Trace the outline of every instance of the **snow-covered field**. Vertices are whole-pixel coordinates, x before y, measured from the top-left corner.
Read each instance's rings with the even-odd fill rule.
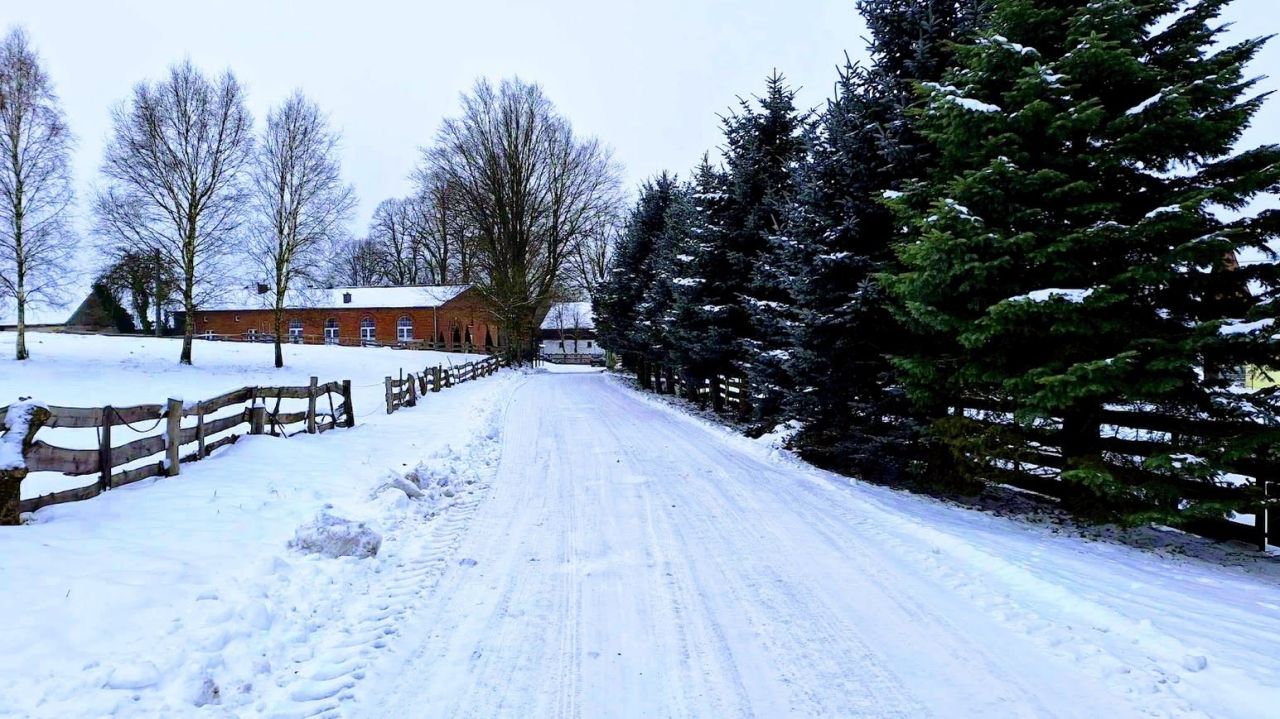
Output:
[[[458,364],[483,357],[467,354],[369,348],[302,345],[285,346],[285,368],[273,368],[273,345],[196,340],[192,366],[178,365],[180,338],[113,337],[30,332],[27,341],[33,360],[19,363],[12,359],[13,333],[0,332],[0,407],[25,396],[50,404],[79,407],[120,406],[165,402],[169,397],[193,401],[210,398],[242,386],[305,386],[313,374],[321,383],[345,379],[353,381],[353,400],[359,420],[385,415],[383,377],[420,369],[428,366]],[[97,477],[66,477],[51,473],[39,473],[23,483],[23,498],[92,483]],[[42,430],[40,437],[50,444],[75,448],[92,448],[98,443],[93,430]],[[113,439],[115,444],[164,431],[147,422],[137,434],[119,426]],[[287,412],[303,408],[300,402],[282,409]]]
[[[1221,552],[1213,562],[1055,533],[1055,528],[987,514],[848,480],[809,468],[766,442],[752,441],[684,414],[597,372],[500,372],[389,416],[375,413],[354,430],[284,439],[250,437],[211,460],[184,466],[182,476],[114,490],[97,499],[40,510],[33,525],[0,530],[0,612],[8,621],[5,652],[0,652],[0,717],[134,716],[571,717],[622,716],[1265,717],[1280,705],[1280,568],[1260,554]],[[372,558],[330,558],[289,548],[289,541],[319,513],[364,523],[382,537],[381,550]],[[224,377],[244,381],[229,359]]]
[[[205,461],[185,465],[179,478],[143,481],[90,500],[45,508],[26,527],[0,528],[0,609],[9,617],[4,651],[0,653],[0,717],[48,717],[254,715],[316,706],[349,684],[363,653],[382,645],[419,590],[419,578],[438,567],[492,473],[499,403],[519,376],[506,372],[436,394],[418,406],[385,416],[380,385],[356,397],[358,413],[367,413],[354,429],[291,438],[247,437]],[[269,346],[197,344],[196,368],[177,368],[174,341],[40,335],[31,364],[0,363],[0,396],[37,391],[52,403],[91,405],[102,402],[133,403],[176,394],[206,397],[245,383],[297,384],[312,374],[374,382],[405,361],[463,361],[456,355],[319,347],[290,348],[293,367],[271,370]],[[288,549],[297,529],[322,513],[367,524],[383,535],[382,551],[374,559],[326,558]],[[413,471],[423,488],[396,481]],[[422,495],[413,500],[390,482]]]

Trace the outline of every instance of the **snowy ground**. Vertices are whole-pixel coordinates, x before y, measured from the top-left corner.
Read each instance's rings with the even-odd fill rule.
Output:
[[[493,470],[499,402],[519,376],[508,371],[435,394],[418,406],[385,416],[378,387],[362,401],[368,413],[354,429],[291,438],[247,437],[202,462],[185,465],[179,478],[139,482],[87,501],[41,509],[31,525],[0,530],[0,609],[9,619],[0,665],[0,716],[76,717],[121,716],[251,716],[320,707],[351,683],[363,653],[378,649],[417,593],[417,578],[438,566]],[[171,341],[46,336],[38,360],[0,379],[4,393],[36,384],[62,403],[137,402],[150,395],[185,391],[205,397],[245,383],[297,383],[312,373],[375,380],[410,354],[401,352],[335,348],[299,348],[292,370],[259,369],[270,348],[241,345],[197,346],[197,368],[172,368],[173,357],[147,358],[142,352],[151,341],[175,350]],[[329,559],[288,549],[297,529],[322,513],[363,522],[383,535],[382,551],[374,559]],[[400,489],[385,487],[409,473],[421,483],[413,501]],[[120,360],[119,347],[135,347],[137,360]],[[122,366],[134,366],[142,380],[119,373]]]
[[[1280,703],[1280,589],[1271,560],[1230,567],[1053,534],[1051,529],[873,487],[813,470],[771,447],[686,416],[599,373],[507,372],[441,394],[437,401],[343,431],[289,441],[254,437],[172,479],[117,490],[91,501],[40,510],[34,525],[0,531],[0,611],[10,622],[0,663],[0,716],[513,716],[911,716],[969,717],[1273,716]],[[384,537],[378,556],[330,559],[291,551],[286,542],[327,503],[331,514],[365,522]]]
[[[29,332],[28,344],[33,360],[19,363],[11,357],[15,334],[0,332],[0,407],[25,396],[53,405],[85,407],[164,403],[169,397],[193,401],[210,398],[242,386],[304,386],[314,374],[321,383],[351,378],[356,412],[360,420],[385,415],[383,377],[430,366],[463,363],[483,355],[369,348],[297,345],[285,346],[286,367],[274,369],[272,344],[195,341],[193,366],[178,365],[180,338],[113,337]],[[95,482],[96,476],[72,478],[52,473],[40,473],[23,483],[23,498]],[[94,430],[43,430],[39,437],[50,444],[74,448],[90,448],[98,445]],[[115,445],[151,434],[163,433],[164,427],[145,423],[137,434],[124,427],[115,428]],[[295,411],[306,407],[301,400],[283,405],[281,411]]]

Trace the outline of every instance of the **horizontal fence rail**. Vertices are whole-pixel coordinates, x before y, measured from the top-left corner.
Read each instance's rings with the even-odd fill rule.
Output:
[[[33,405],[34,425],[28,424],[22,448],[22,468],[0,468],[0,480],[13,480],[2,475],[19,473],[18,482],[32,472],[57,472],[70,476],[98,475],[97,483],[18,501],[17,513],[28,512],[47,506],[91,498],[105,491],[153,477],[179,475],[181,464],[202,459],[216,450],[236,442],[247,427],[247,433],[291,436],[303,433],[319,434],[339,426],[354,427],[350,380],[320,384],[314,376],[308,386],[244,387],[192,404],[173,398],[162,404],[92,408]],[[99,447],[92,449],[73,449],[50,444],[35,437],[40,429],[95,429]],[[306,400],[306,410],[286,413],[279,411],[283,399]],[[112,435],[144,434],[161,428],[163,432],[116,444]],[[7,436],[11,429],[6,423],[9,407],[0,407],[0,430]],[[194,451],[180,457],[181,447],[195,444]],[[126,468],[148,458],[154,461]]]
[[[307,386],[243,387],[193,404],[170,398],[165,404],[89,408],[50,406],[28,401],[0,408],[0,524],[18,524],[20,514],[52,505],[92,498],[109,490],[149,478],[177,476],[182,464],[206,458],[215,451],[236,442],[244,434],[290,437],[300,434],[320,434],[338,427],[355,427],[351,380],[321,383],[313,376]],[[503,364],[496,356],[450,366],[437,366],[386,380],[387,413],[416,404],[420,397],[495,373]],[[99,475],[95,483],[22,500],[19,485],[31,472],[57,472],[71,476]],[[36,436],[44,429],[95,429],[97,440],[95,448],[71,448],[49,444]],[[285,410],[284,401],[306,400],[305,409]],[[118,444],[114,439],[136,434],[143,436]],[[9,427],[9,416],[16,413],[22,419]],[[21,461],[11,460],[16,447]],[[194,448],[183,456],[182,447]]]
[[[386,412],[390,414],[403,407],[414,407],[421,397],[475,379],[493,374],[502,366],[497,357],[489,357],[484,359],[457,365],[428,367],[419,372],[411,372],[406,376],[402,370],[399,378],[387,376],[384,381],[385,390]]]

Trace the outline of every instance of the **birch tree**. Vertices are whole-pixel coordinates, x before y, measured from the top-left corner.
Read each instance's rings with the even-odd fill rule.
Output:
[[[284,312],[288,295],[302,283],[312,286],[320,284],[332,242],[343,234],[356,202],[351,186],[342,181],[337,153],[339,137],[317,105],[297,91],[280,106],[268,114],[266,126],[255,153],[251,185],[255,217],[249,241],[249,255],[271,284],[276,368],[283,367]]]
[[[38,305],[65,305],[64,289],[73,272],[72,261],[77,241],[68,224],[73,194],[67,162],[72,139],[49,78],[23,30],[13,28],[0,43],[0,304],[13,304],[16,308],[16,359],[25,360],[30,356],[25,341],[27,309]]]
[[[130,99],[112,111],[112,130],[101,171],[106,181],[95,202],[98,231],[114,243],[160,258],[178,280],[177,291],[186,319],[179,363],[192,364],[193,314],[218,291],[226,261],[243,222],[247,196],[246,175],[252,163],[252,122],[241,85],[229,71],[212,81],[187,60],[171,68],[167,77],[157,82],[136,84]]]

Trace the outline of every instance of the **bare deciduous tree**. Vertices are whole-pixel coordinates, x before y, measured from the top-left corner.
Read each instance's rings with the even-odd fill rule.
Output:
[[[619,228],[620,210],[618,214],[610,218],[606,222],[584,234],[575,245],[569,256],[569,265],[564,282],[567,292],[573,299],[586,300],[594,297],[595,289],[605,278],[616,245]]]
[[[99,232],[114,242],[143,253],[158,255],[179,281],[178,293],[187,319],[179,362],[191,364],[194,312],[217,291],[222,265],[242,223],[246,192],[244,176],[252,157],[252,120],[245,106],[243,88],[229,71],[213,82],[187,61],[173,67],[163,81],[137,84],[130,99],[112,111],[113,132],[106,149],[102,171],[108,183],[95,202]]]
[[[266,127],[256,149],[251,182],[255,215],[248,244],[249,256],[268,279],[272,297],[274,332],[275,367],[283,367],[282,342],[286,301],[291,289],[297,290],[300,282],[312,287],[319,284],[333,240],[343,235],[355,204],[353,189],[342,181],[337,153],[339,139],[318,106],[296,91],[281,106],[268,113]]]
[[[329,262],[330,272],[327,284],[331,286],[352,286],[356,287],[371,286],[379,281],[380,273],[378,263],[378,253],[374,243],[366,238],[345,237],[337,240],[331,245]]]
[[[547,310],[564,272],[569,255],[584,234],[601,223],[618,206],[619,172],[608,150],[595,140],[578,138],[539,87],[516,79],[503,81],[498,87],[482,79],[464,98],[461,116],[445,120],[434,145],[425,151],[422,173],[436,173],[458,192],[459,208],[475,239],[477,287],[489,303],[499,323],[508,352],[515,358],[528,355],[539,315]]]
[[[408,216],[410,229],[415,241],[421,245],[429,282],[445,284],[469,284],[472,280],[473,254],[473,241],[460,204],[459,191],[441,173],[429,169],[419,170],[417,178],[418,192],[411,200],[411,210]]]
[[[68,278],[75,274],[71,262],[77,241],[67,222],[73,197],[68,165],[71,136],[49,79],[22,29],[12,29],[0,43],[0,303],[13,303],[16,307],[17,330],[16,358],[23,361],[30,356],[25,342],[27,308],[42,305],[60,306],[66,302],[63,292]]]
[[[375,209],[369,229],[368,238],[375,250],[380,283],[396,286],[414,285],[419,283],[422,267],[421,249],[414,240],[410,225],[410,210],[408,200],[393,198],[382,201]]]

